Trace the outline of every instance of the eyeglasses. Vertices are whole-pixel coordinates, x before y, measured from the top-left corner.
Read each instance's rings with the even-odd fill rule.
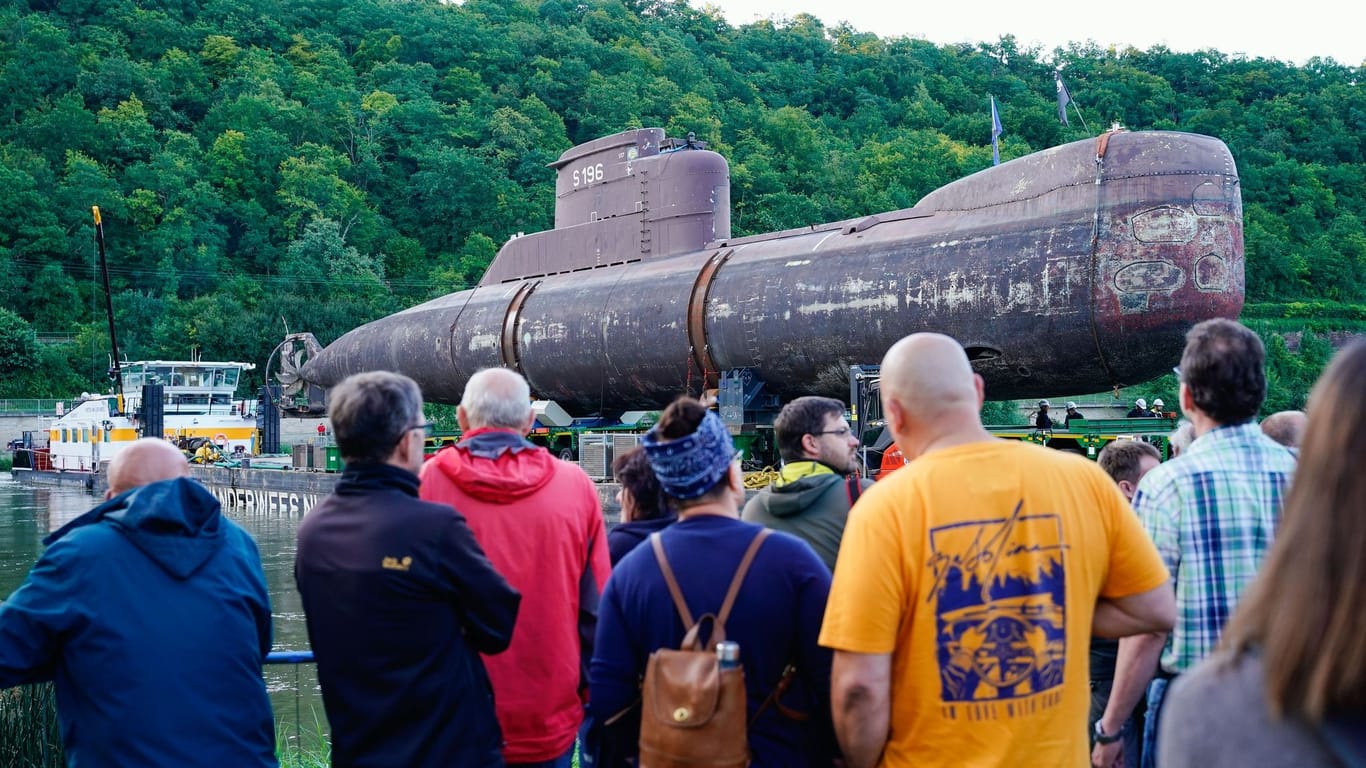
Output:
[[[850,427],[846,426],[833,430],[825,430],[808,433],[817,436],[829,434],[838,436],[839,437],[848,437],[852,431]]]
[[[422,430],[425,438],[433,436],[435,425],[431,422],[424,421],[419,423],[410,425],[401,430],[396,441],[404,439],[409,433],[415,430]]]
[[[1173,367],[1172,371],[1176,378],[1178,382],[1182,382],[1182,373],[1180,367]]]

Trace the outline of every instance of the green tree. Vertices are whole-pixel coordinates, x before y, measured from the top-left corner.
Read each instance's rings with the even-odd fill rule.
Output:
[[[313,218],[328,218],[340,223],[342,237],[359,224],[364,228],[373,218],[364,193],[341,178],[349,166],[348,160],[334,150],[314,144],[305,144],[299,148],[300,154],[285,159],[280,168],[281,184],[277,194],[285,213],[283,224],[289,232],[301,232]]]
[[[224,35],[210,34],[205,39],[200,52],[200,59],[204,67],[215,81],[220,81],[226,80],[242,56],[242,50],[231,36]]]
[[[0,72],[0,81],[7,86],[0,90],[0,102],[4,107],[4,113],[12,117],[48,98],[55,98],[75,87],[80,53],[70,42],[70,31],[45,14],[32,13],[15,18],[6,25],[5,34],[7,53],[2,54],[3,68]]]
[[[66,252],[66,236],[45,195],[32,175],[19,168],[10,166],[7,161],[0,164],[0,246],[6,249],[12,258],[31,263],[39,263]]]
[[[27,321],[9,309],[0,306],[0,378],[21,375],[33,370],[36,363],[36,341],[34,331]]]
[[[30,282],[24,298],[24,306],[28,308],[32,316],[31,323],[36,330],[44,332],[63,332],[73,330],[81,319],[88,318],[90,313],[74,280],[64,272],[60,265],[53,263],[42,266]]]

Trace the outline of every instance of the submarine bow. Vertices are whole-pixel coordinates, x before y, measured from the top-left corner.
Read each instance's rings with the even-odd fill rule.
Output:
[[[552,166],[558,169],[555,229],[512,239],[502,248],[477,288],[453,293],[354,329],[315,355],[302,369],[302,379],[328,388],[354,372],[384,368],[412,376],[431,402],[458,403],[468,377],[484,367],[505,366],[523,373],[536,396],[582,413],[662,407],[682,393],[698,394],[727,369],[749,369],[783,400],[807,394],[847,396],[849,365],[877,362],[894,341],[917,330],[947,333],[963,343],[994,400],[1101,391],[1161,376],[1179,359],[1186,330],[1201,319],[1238,316],[1244,292],[1242,208],[1237,170],[1228,148],[1216,138],[1180,132],[1114,132],[1038,152],[973,174],[930,193],[909,209],[750,237],[729,237],[729,174],[724,158],[695,142],[667,139],[660,129],[639,129],[574,147]]]

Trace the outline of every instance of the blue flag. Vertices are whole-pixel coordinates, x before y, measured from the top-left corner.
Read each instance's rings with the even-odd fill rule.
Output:
[[[1000,160],[999,153],[999,138],[1003,133],[1003,128],[999,116],[994,96],[990,97],[990,104],[992,124],[992,129],[991,133],[993,152],[993,165],[999,165]]]

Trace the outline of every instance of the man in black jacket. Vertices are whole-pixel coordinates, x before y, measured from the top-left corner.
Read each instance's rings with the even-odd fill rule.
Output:
[[[509,647],[521,597],[489,563],[462,515],[449,506],[418,500],[418,472],[422,464],[425,426],[420,389],[410,378],[389,372],[368,372],[349,377],[331,391],[329,410],[345,468],[334,491],[308,514],[299,528],[295,570],[332,735],[332,762],[337,766],[502,766],[502,736],[495,714],[492,692],[480,653],[496,654]]]

